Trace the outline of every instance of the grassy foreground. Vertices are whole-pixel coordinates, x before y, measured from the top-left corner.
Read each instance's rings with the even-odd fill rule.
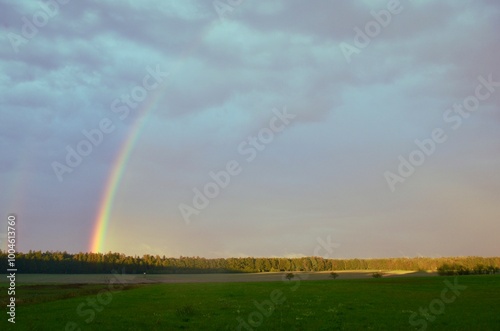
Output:
[[[500,275],[484,276],[441,277],[422,277],[307,281],[297,278],[284,282],[216,283],[189,283],[134,285],[111,284],[19,285],[16,290],[16,325],[8,323],[5,311],[0,321],[0,330],[226,330],[500,330]],[[7,302],[7,288],[3,284],[0,289],[0,301],[4,308]],[[420,307],[427,311],[419,312]]]

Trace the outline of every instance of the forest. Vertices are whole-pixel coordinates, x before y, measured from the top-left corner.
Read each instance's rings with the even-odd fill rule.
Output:
[[[428,270],[437,271],[444,266],[453,266],[452,270],[477,270],[478,266],[488,270],[496,272],[500,266],[500,257],[445,257],[433,258],[425,257],[399,258],[349,259],[325,259],[317,256],[292,258],[274,257],[209,258],[181,256],[177,258],[156,255],[130,256],[123,254],[110,252],[106,253],[81,253],[71,254],[66,252],[36,251],[30,251],[26,253],[16,253],[16,266],[19,273],[85,274],[110,273],[114,271],[131,274],[140,273],[225,273],[256,272],[302,271],[331,271],[354,270]],[[6,251],[0,250],[0,265],[7,266],[8,255]]]

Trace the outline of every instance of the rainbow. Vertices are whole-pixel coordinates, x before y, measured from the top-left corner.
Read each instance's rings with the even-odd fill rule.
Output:
[[[155,107],[167,86],[169,82],[162,82],[152,96],[147,98],[144,105],[139,111],[138,116],[131,129],[127,138],[122,145],[113,163],[101,197],[91,236],[89,247],[89,252],[104,252],[104,245],[111,216],[112,209],[116,193],[118,189],[126,167],[127,162],[145,124],[147,116]],[[205,35],[209,32],[213,25],[219,23],[215,21],[205,27],[200,34],[186,49],[174,67],[176,72],[180,70],[185,61],[200,45]]]
[[[100,201],[90,245],[90,252],[103,252],[103,246],[106,236],[113,204],[116,193],[126,168],[125,166],[137,141],[143,127],[146,121],[145,116],[154,106],[158,100],[161,93],[156,93],[146,105],[141,109],[138,117],[130,130],[130,133],[124,143],[123,143],[111,168],[110,174],[104,188],[104,192]]]

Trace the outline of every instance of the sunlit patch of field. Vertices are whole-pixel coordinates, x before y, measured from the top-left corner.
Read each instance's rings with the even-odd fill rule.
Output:
[[[128,284],[169,283],[188,283],[211,282],[264,282],[283,281],[287,272],[264,272],[266,273],[202,274],[118,274],[121,279]],[[16,281],[20,284],[106,284],[114,277],[113,274],[18,274]],[[345,279],[371,278],[373,273],[377,272],[381,272],[384,277],[416,277],[433,276],[438,275],[434,272],[394,270],[392,271],[368,270],[358,271],[356,270],[351,271],[335,271],[339,276],[336,280]],[[323,272],[295,272],[293,273],[302,279],[313,280],[321,280],[330,279],[330,271]],[[3,275],[2,280],[7,279]]]

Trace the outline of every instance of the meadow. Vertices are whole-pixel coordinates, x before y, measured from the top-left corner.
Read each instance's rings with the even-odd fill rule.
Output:
[[[500,275],[476,275],[452,277],[416,277],[412,275],[401,277],[389,276],[377,279],[372,278],[366,273],[359,277],[349,277],[341,274],[337,280],[328,279],[324,273],[315,278],[307,274],[296,273],[292,280],[283,280],[282,273],[272,280],[260,281],[247,281],[243,278],[227,282],[210,279],[206,282],[197,281],[182,282],[182,275],[177,275],[177,281],[160,281],[149,275],[111,276],[98,282],[95,275],[94,282],[80,283],[70,275],[47,276],[46,281],[26,278],[18,284],[16,291],[16,324],[7,323],[7,314],[0,321],[0,330],[500,330]],[[0,289],[0,300],[4,308],[7,301],[7,286],[3,283]],[[192,276],[203,277],[203,275],[184,275],[188,281]]]

